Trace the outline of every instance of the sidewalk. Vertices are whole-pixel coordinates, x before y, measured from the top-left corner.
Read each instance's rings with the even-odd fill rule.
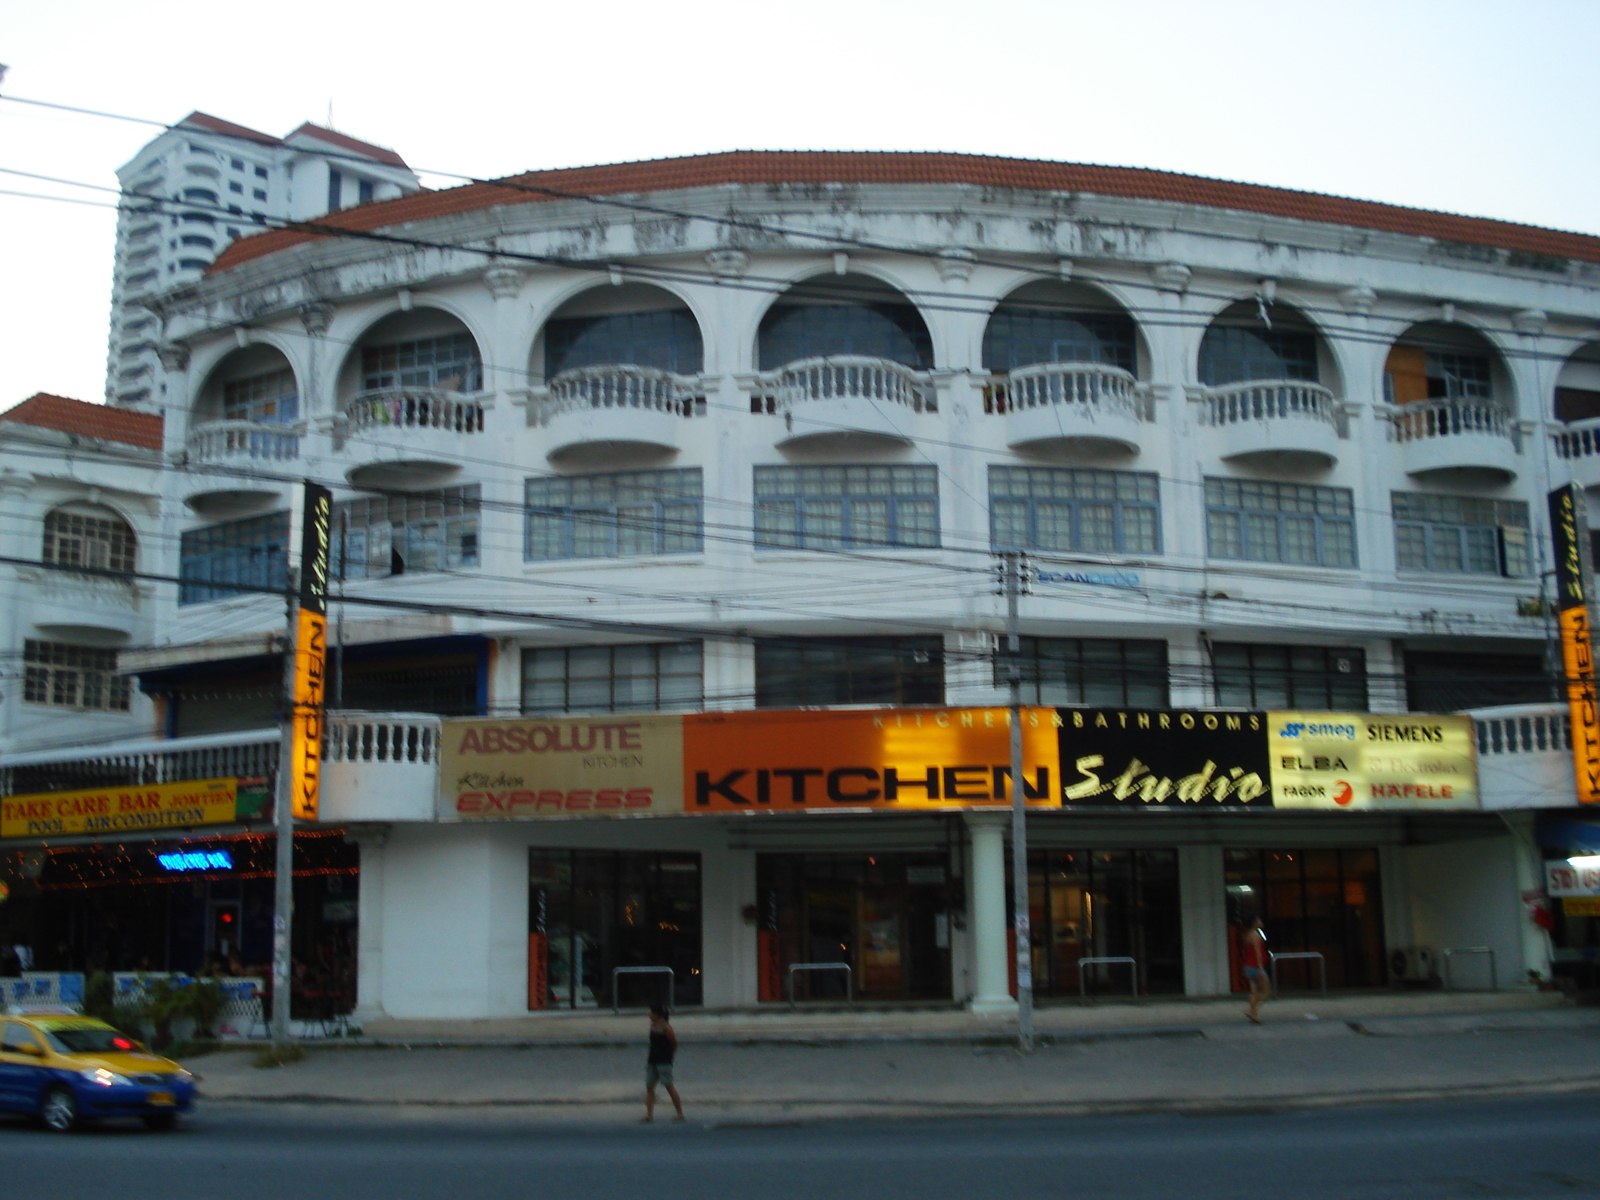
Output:
[[[673,1022],[679,1034],[678,1084],[694,1120],[729,1123],[874,1116],[1219,1111],[1532,1092],[1600,1090],[1600,1010],[1571,1008],[1556,997],[1521,994],[1426,994],[1287,1000],[1267,1006],[1265,1027],[1249,1026],[1237,1000],[1052,1008],[1039,1013],[1040,1049],[1020,1056],[1009,1041],[1015,1025],[955,1011],[688,1013]],[[313,1049],[305,1061],[272,1071],[252,1067],[253,1052],[229,1051],[194,1060],[206,1100],[467,1108],[485,1106],[536,1121],[614,1123],[639,1116],[646,1023],[642,1017],[584,1014],[489,1022],[384,1022],[359,1042]]]

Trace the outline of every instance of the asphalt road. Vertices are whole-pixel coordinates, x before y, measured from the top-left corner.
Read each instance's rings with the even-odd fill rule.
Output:
[[[9,1200],[215,1196],[233,1200],[402,1200],[582,1197],[586,1200],[711,1200],[936,1198],[1190,1200],[1258,1195],[1295,1200],[1600,1197],[1600,1093],[1554,1097],[1190,1116],[853,1122],[725,1126],[695,1122],[621,1127],[530,1118],[508,1109],[361,1108],[320,1105],[215,1103],[174,1134],[151,1134],[135,1126],[53,1135],[13,1120],[0,1125],[0,1194]]]

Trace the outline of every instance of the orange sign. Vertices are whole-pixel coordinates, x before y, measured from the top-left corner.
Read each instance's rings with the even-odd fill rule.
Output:
[[[326,676],[326,617],[302,606],[298,611],[294,653],[295,665],[291,733],[290,792],[293,817],[302,820],[316,820],[318,816]]]
[[[953,809],[1010,804],[1010,712],[1004,708],[832,711],[752,711],[685,715],[683,719],[683,799],[686,812],[821,811],[848,809]],[[1023,708],[1024,797],[1035,806],[1059,807],[1057,731],[1061,722],[1054,708]]]
[[[1600,707],[1598,703],[1588,606],[1566,608],[1558,614],[1569,705],[1577,792],[1579,801],[1586,804],[1600,802]]]

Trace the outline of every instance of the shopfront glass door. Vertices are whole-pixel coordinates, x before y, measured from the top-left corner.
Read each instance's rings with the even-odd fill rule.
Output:
[[[1234,991],[1245,990],[1240,961],[1241,936],[1253,918],[1260,915],[1271,952],[1319,953],[1326,967],[1328,987],[1377,987],[1385,983],[1385,951],[1378,855],[1375,849],[1335,850],[1231,850],[1226,852],[1226,880],[1230,927],[1230,952]],[[1320,985],[1315,960],[1294,959],[1279,963],[1280,983],[1288,990]]]
[[[530,1008],[589,1008],[610,1006],[614,977],[619,1003],[632,1008],[669,1000],[674,1007],[702,1003],[700,862],[698,855],[639,852],[530,850],[529,875]],[[669,967],[673,973],[630,970],[615,974],[617,968]]]

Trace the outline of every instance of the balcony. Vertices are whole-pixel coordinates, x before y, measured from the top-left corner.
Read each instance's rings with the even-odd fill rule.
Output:
[[[1592,419],[1574,423],[1552,434],[1556,455],[1566,462],[1571,481],[1587,488],[1600,488],[1600,419]]]
[[[135,585],[119,580],[62,571],[44,571],[32,576],[35,580],[33,623],[38,632],[48,638],[104,645],[118,643],[134,635],[140,620],[140,595]]]
[[[1308,469],[1322,469],[1337,463],[1342,432],[1343,413],[1329,388],[1304,380],[1257,380],[1206,388],[1201,397],[1202,421],[1218,431],[1221,458],[1245,462],[1270,463]]]
[[[772,410],[785,418],[786,432],[778,441],[779,446],[835,446],[862,449],[888,444],[899,447],[915,440],[910,428],[917,414],[937,412],[937,402],[930,376],[894,361],[869,357],[840,355],[800,360],[758,377],[756,387],[775,401]]]
[[[1118,367],[1089,363],[1043,363],[1020,368],[995,379],[985,393],[985,412],[1005,416],[1007,443],[1014,449],[1037,453],[1066,452],[1131,455],[1140,451],[1140,423],[1149,419],[1134,376]]]
[[[319,819],[320,824],[434,820],[438,781],[439,718],[435,715],[332,711],[328,713]],[[36,789],[41,774],[80,787],[271,775],[278,767],[280,730],[270,728],[245,732],[109,744],[83,750],[40,751],[0,756],[0,786],[5,794]]]
[[[529,406],[529,424],[544,428],[548,438],[547,458],[570,463],[659,458],[677,452],[688,427],[685,420],[706,416],[706,405],[699,379],[657,369],[630,365],[605,365],[570,369],[554,376],[545,388],[535,391]]]
[[[444,485],[459,471],[462,458],[484,451],[474,448],[484,432],[484,415],[490,404],[488,397],[424,388],[398,388],[363,392],[347,400],[333,423],[336,443],[355,464],[346,474],[349,482],[357,487],[423,489]]]
[[[278,503],[285,492],[282,484],[250,478],[255,472],[297,475],[301,441],[306,429],[303,423],[289,424],[236,420],[199,423],[189,434],[185,453],[191,472],[183,484],[183,500],[194,512],[211,517],[237,515]],[[205,471],[206,467],[218,468],[215,474]]]
[[[1404,471],[1417,477],[1437,473],[1453,473],[1486,478],[1500,484],[1516,478],[1520,470],[1521,427],[1509,413],[1490,403],[1478,401],[1432,400],[1414,402],[1389,410],[1390,440],[1399,444]]]
[[[1497,810],[1577,806],[1568,710],[1565,704],[1541,704],[1478,709],[1472,712],[1478,752],[1478,784],[1480,803],[1485,810]]]

